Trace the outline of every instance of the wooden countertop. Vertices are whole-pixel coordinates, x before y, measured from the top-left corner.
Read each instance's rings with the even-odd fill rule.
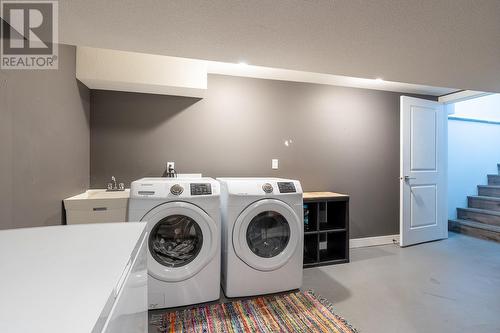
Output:
[[[347,198],[350,196],[346,194],[337,193],[333,192],[304,192],[303,195],[303,199],[307,200],[308,199],[315,199],[334,198]]]

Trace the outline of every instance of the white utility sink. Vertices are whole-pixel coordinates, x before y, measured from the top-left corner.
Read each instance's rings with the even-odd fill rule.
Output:
[[[128,189],[127,189],[123,191],[109,191],[105,189],[92,189],[74,197],[72,198],[79,199],[100,199],[121,198],[129,198],[130,194],[130,190]]]
[[[130,190],[120,191],[108,191],[105,189],[92,189],[64,200],[64,204],[66,212],[67,224],[78,224],[108,222],[126,222],[127,218],[128,202],[130,194]]]

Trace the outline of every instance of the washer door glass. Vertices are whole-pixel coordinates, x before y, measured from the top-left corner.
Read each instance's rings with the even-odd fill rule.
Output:
[[[201,250],[203,242],[203,235],[199,225],[196,221],[189,217],[184,215],[171,215],[164,218],[157,223],[152,230],[149,237],[149,248],[152,256],[159,264],[169,267],[180,267],[185,265],[194,260]]]
[[[290,228],[286,219],[280,214],[274,211],[266,211],[258,214],[251,220],[248,226],[246,236],[247,243],[251,251],[261,258],[271,258],[276,256],[282,252],[286,247],[290,238]]]

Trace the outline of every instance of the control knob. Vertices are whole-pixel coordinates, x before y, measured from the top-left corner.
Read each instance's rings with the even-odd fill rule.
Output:
[[[273,187],[270,183],[267,183],[263,184],[262,188],[265,193],[272,193],[273,191]]]
[[[179,196],[178,195],[182,194],[183,190],[184,190],[182,186],[178,184],[176,184],[172,186],[170,190],[171,194],[175,195]]]

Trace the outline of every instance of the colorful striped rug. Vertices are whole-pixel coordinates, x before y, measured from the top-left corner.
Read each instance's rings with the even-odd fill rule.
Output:
[[[159,323],[159,332],[166,333],[192,333],[205,332],[209,333],[222,332],[226,333],[289,332],[321,332],[352,333],[357,331],[342,318],[333,312],[331,304],[327,301],[317,297],[311,292],[298,291],[292,293],[259,297],[251,299],[240,300],[222,304],[215,304],[162,314]]]

